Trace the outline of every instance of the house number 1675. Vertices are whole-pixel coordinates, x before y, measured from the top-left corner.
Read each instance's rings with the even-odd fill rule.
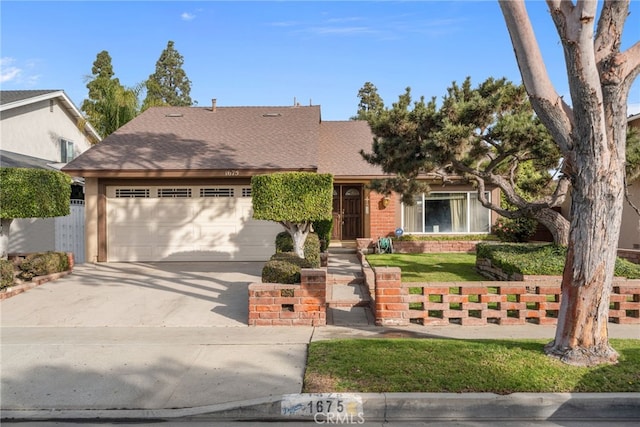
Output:
[[[239,170],[226,170],[225,172],[225,176],[238,176],[239,174]]]

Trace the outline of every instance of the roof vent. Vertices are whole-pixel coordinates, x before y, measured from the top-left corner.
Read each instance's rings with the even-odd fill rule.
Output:
[[[265,117],[279,117],[282,115],[279,113],[266,113],[261,116]]]
[[[173,117],[171,118],[178,117],[183,117],[183,114],[179,113],[168,113],[170,114],[166,114],[165,117]]]

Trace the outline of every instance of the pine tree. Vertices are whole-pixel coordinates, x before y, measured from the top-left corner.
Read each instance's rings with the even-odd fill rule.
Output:
[[[169,41],[166,48],[162,52],[156,64],[155,72],[151,74],[146,82],[147,95],[143,103],[142,109],[145,110],[150,107],[166,105],[175,106],[192,106],[193,102],[190,96],[191,82],[187,77],[183,67],[184,59],[174,47],[174,41]]]

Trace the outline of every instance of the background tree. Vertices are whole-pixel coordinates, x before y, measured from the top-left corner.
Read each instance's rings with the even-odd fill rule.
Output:
[[[126,88],[120,84],[119,80],[115,78],[110,56],[107,51],[101,51],[97,56],[92,68],[92,76],[86,86],[89,90],[88,98],[83,101],[81,108],[88,120],[103,138],[107,136],[132,119],[138,114],[139,106],[138,100],[139,88]]]
[[[617,352],[609,345],[607,324],[611,290],[622,216],[625,187],[627,108],[629,91],[640,70],[640,40],[624,52],[620,51],[623,29],[628,14],[629,0],[604,0],[596,23],[598,2],[594,0],[577,1],[546,0],[564,52],[571,99],[571,106],[556,91],[549,77],[523,0],[500,0],[500,5],[512,42],[523,81],[537,115],[550,132],[566,163],[565,172],[572,185],[572,201],[568,250],[562,282],[562,296],[555,339],[546,348],[547,353],[569,364],[588,365],[617,362]]]
[[[365,82],[362,88],[359,90],[358,95],[360,101],[358,105],[357,115],[351,118],[353,120],[369,120],[369,118],[378,116],[384,108],[384,104],[383,100],[378,94],[376,86],[369,82]]]
[[[180,54],[174,47],[174,41],[169,41],[166,48],[162,52],[156,64],[155,72],[151,74],[146,82],[146,89],[147,93],[143,103],[142,109],[145,110],[150,107],[166,105],[175,106],[189,106],[194,105],[190,96],[191,83],[182,67],[184,62],[183,58]]]
[[[293,241],[293,250],[299,258],[304,258],[304,243],[311,229],[313,222],[332,219],[333,175],[301,172],[288,172],[263,175],[252,176],[252,190],[253,218],[261,220],[267,220],[279,222],[291,236]]]
[[[412,103],[409,87],[391,109],[382,109],[376,114],[367,116],[376,137],[370,153],[361,153],[368,162],[381,166],[385,172],[395,174],[395,177],[374,182],[374,187],[385,194],[394,191],[401,193],[405,203],[412,204],[415,194],[428,190],[428,186],[417,178],[430,174],[446,183],[459,176],[475,181],[479,201],[486,207],[510,219],[529,218],[536,219],[550,230],[556,243],[566,244],[568,240],[568,221],[553,209],[563,202],[570,183],[564,176],[554,180],[548,171],[558,166],[560,154],[545,128],[535,116],[523,87],[501,79],[490,78],[473,89],[469,77],[462,85],[452,84],[443,98],[441,108],[437,107],[435,98],[428,102],[424,98]],[[503,206],[499,200],[489,200],[485,194],[487,184],[499,187],[509,206]]]
[[[39,218],[63,216],[69,215],[70,211],[71,177],[58,171],[37,169],[11,168],[0,168],[0,181],[2,185],[0,189],[0,259],[7,259],[9,245],[10,227],[14,218]]]

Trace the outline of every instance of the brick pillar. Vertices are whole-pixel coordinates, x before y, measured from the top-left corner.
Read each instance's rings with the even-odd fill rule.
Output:
[[[309,320],[312,326],[326,326],[326,303],[327,281],[327,269],[301,269],[301,289],[297,291],[296,296],[300,296],[300,306],[296,307],[296,311],[305,312],[298,321],[293,324],[307,325]]]
[[[374,268],[375,276],[375,311],[376,325],[381,326],[404,326],[410,324],[409,305],[406,299],[408,288],[402,286],[401,279],[401,270],[395,267]]]

